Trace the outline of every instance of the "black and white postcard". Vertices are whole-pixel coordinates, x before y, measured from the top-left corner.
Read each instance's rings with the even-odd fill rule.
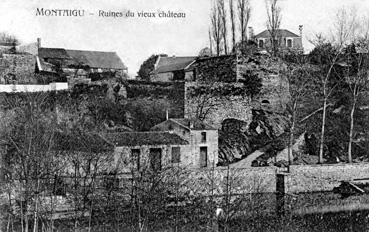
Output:
[[[302,231],[369,231],[369,0],[189,0],[0,0],[0,232],[159,232]]]

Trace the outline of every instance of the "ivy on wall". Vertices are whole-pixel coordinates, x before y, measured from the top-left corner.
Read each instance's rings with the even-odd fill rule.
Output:
[[[195,97],[203,95],[210,95],[216,97],[225,97],[240,96],[244,97],[246,96],[252,98],[261,92],[262,84],[262,79],[256,74],[251,73],[243,74],[243,79],[236,83],[222,83],[216,82],[210,83],[206,83],[190,86],[187,91],[190,97]]]
[[[230,55],[228,56],[222,56],[202,58],[198,59],[194,67],[195,71],[196,80],[201,81],[212,81],[231,82],[235,82],[237,78],[236,73],[236,55]]]

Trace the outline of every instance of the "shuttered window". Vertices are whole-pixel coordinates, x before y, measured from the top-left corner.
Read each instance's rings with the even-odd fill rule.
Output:
[[[180,163],[180,147],[172,147],[172,163]]]

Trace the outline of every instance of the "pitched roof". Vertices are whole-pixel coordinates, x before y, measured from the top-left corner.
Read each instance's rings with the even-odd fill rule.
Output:
[[[67,53],[65,49],[61,48],[38,48],[38,55],[39,57],[45,59],[43,58],[48,58],[65,59],[72,59]]]
[[[172,118],[168,119],[182,126],[188,128],[186,129],[197,130],[216,130],[215,128],[206,123],[202,121],[197,119],[179,118]],[[192,123],[192,127],[191,129],[191,125]]]
[[[277,29],[277,37],[300,37],[300,36],[288,30],[284,29]],[[256,35],[255,38],[268,38],[270,37],[270,33],[269,30],[264,30],[264,31]]]
[[[98,134],[84,133],[67,133],[57,132],[54,136],[54,144],[53,149],[57,150],[66,151],[72,151],[91,152],[98,153],[112,151],[114,150],[114,145],[99,135]]]
[[[61,48],[39,48],[38,52],[38,56],[43,59],[47,58],[66,59],[76,64],[82,64],[94,68],[118,69],[128,69],[122,62],[118,55],[114,52],[91,51],[75,50],[69,50]]]
[[[195,61],[196,57],[159,57],[158,63],[155,70],[153,72],[158,74],[159,73],[171,72],[176,71],[183,70],[189,65],[193,62]]]
[[[109,141],[111,141],[114,145],[119,146],[131,146],[154,145],[187,145],[188,143],[187,141],[179,137],[178,135],[167,132],[127,132],[123,133],[115,133],[105,134],[105,138]]]

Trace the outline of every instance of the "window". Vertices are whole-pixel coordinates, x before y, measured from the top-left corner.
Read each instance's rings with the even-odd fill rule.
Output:
[[[66,194],[66,186],[63,180],[60,176],[56,175],[55,175],[54,179],[53,188],[53,194],[57,196],[65,196]]]
[[[120,188],[119,187],[119,180],[116,175],[115,173],[108,173],[107,175],[106,173],[103,179],[103,185],[106,190],[111,190]]]
[[[152,170],[155,171],[160,171],[162,168],[162,150],[159,148],[151,148],[150,151],[150,165]]]
[[[208,159],[207,151],[207,147],[200,147],[200,167],[202,168],[207,167]]]
[[[134,167],[136,167],[139,172],[140,168],[140,149],[132,149],[131,152],[131,161]]]
[[[174,81],[183,80],[185,79],[185,72],[184,70],[180,70],[178,71],[174,71],[173,74],[173,79]]]
[[[206,132],[201,132],[201,141],[202,143],[206,143],[207,138],[206,137]]]
[[[287,46],[288,48],[292,48],[292,39],[288,39],[287,42]]]
[[[259,41],[259,48],[263,48],[264,46],[264,42],[261,38]]]
[[[180,163],[180,147],[172,147],[172,163]]]

